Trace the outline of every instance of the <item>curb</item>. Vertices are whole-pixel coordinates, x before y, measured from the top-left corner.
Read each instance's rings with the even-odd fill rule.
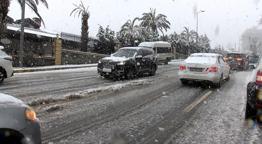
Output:
[[[32,68],[16,69],[14,69],[14,73],[19,73],[32,72],[45,71],[58,70],[71,69],[84,68],[91,67],[95,67],[98,65],[93,64],[95,65],[90,65],[78,66],[66,67],[62,67],[46,68],[34,68],[36,69]]]

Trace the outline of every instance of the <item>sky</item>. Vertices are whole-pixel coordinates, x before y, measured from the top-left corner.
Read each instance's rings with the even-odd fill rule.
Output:
[[[143,12],[149,12],[151,8],[155,8],[157,12],[167,15],[168,19],[171,23],[171,28],[168,30],[167,35],[174,32],[179,33],[183,31],[184,27],[188,27],[194,30],[196,29],[196,19],[194,11],[204,10],[205,12],[199,14],[199,34],[206,34],[211,40],[211,46],[222,45],[226,48],[240,45],[240,37],[244,30],[257,25],[259,20],[262,16],[262,4],[261,0],[82,0],[85,5],[89,7],[90,15],[89,24],[90,28],[89,29],[90,36],[96,37],[99,25],[105,26],[109,25],[110,28],[116,31],[119,31],[121,26],[129,19],[133,19],[135,17],[141,17]],[[78,4],[81,0],[47,0],[49,4],[49,8],[47,9],[42,5],[39,6],[39,10],[45,22],[45,27],[40,28],[54,32],[63,32],[72,33],[80,35],[81,29],[81,18],[70,16],[70,13],[74,7],[73,4]],[[8,15],[18,20],[21,16],[21,9],[16,0],[12,0]],[[31,10],[27,8],[26,11],[26,17],[33,17],[35,16]]]

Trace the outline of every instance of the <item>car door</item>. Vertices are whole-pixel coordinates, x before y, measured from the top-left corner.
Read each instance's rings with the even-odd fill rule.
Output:
[[[142,50],[143,52],[144,66],[144,67],[146,71],[150,71],[152,67],[153,59],[153,57],[154,53],[150,50],[144,49]]]
[[[224,78],[228,77],[229,71],[229,67],[222,57],[223,56],[219,56],[219,62],[222,69]]]
[[[139,49],[137,53],[136,62],[137,67],[139,71],[140,72],[144,72],[145,70],[146,65],[145,64],[144,54],[142,50],[143,49]]]
[[[224,62],[225,71],[227,75],[228,77],[230,73],[230,67],[228,63],[222,58],[223,64]]]
[[[142,61],[143,71],[148,71],[150,68],[150,55],[149,51],[145,49],[141,49],[143,58],[142,57]]]

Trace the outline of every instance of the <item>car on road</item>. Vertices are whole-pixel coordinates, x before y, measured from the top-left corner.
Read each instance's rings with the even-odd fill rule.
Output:
[[[231,53],[227,53],[224,59],[230,66],[231,69],[234,70],[247,70],[249,66],[249,64],[248,55],[244,53],[236,52],[229,52]]]
[[[146,73],[152,76],[155,75],[157,68],[157,64],[156,57],[153,50],[151,49],[139,47],[123,47],[125,48],[121,48],[116,52],[109,57],[102,58],[98,63],[97,69],[99,74],[104,77],[106,78],[121,79],[125,78],[128,79],[132,79],[136,77],[137,76],[142,75]]]
[[[183,83],[181,84],[186,84],[191,81],[198,81],[212,83],[219,87],[221,86],[221,82],[224,80],[229,80],[230,76],[230,68],[228,64],[223,60],[223,56],[219,54],[211,53],[194,53],[189,56],[185,61],[180,64],[178,73],[180,81]]]
[[[245,118],[248,119],[258,120],[258,121],[262,122],[262,63],[261,63],[262,61],[260,60],[259,64],[256,69],[253,70],[247,85],[247,98],[245,114]]]
[[[255,54],[249,56],[249,69],[254,69],[258,66],[259,60],[259,56],[257,55],[253,55]]]
[[[0,93],[0,143],[3,144],[41,144],[41,137],[40,124],[38,119],[37,119],[35,111],[20,100],[12,96]]]
[[[154,42],[143,42],[139,44],[139,47],[149,48],[154,50],[155,54],[157,55],[157,59],[158,63],[161,63],[168,64],[168,62],[170,62],[173,58],[174,57],[173,50],[170,43],[162,41],[156,41]]]
[[[9,56],[3,51],[4,47],[2,46],[0,46],[0,82],[1,84],[4,80],[5,79],[13,76],[13,67],[12,63],[13,65],[12,57]]]

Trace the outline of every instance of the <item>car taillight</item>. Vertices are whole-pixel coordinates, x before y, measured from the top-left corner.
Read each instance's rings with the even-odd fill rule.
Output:
[[[256,84],[262,85],[262,71],[259,70],[257,73],[256,78]]]
[[[186,70],[186,66],[182,65],[180,65],[179,68],[180,71]]]
[[[217,72],[218,70],[219,69],[215,66],[211,66],[213,67],[208,68],[208,72]]]
[[[242,61],[242,58],[238,58],[235,60],[239,61]]]

